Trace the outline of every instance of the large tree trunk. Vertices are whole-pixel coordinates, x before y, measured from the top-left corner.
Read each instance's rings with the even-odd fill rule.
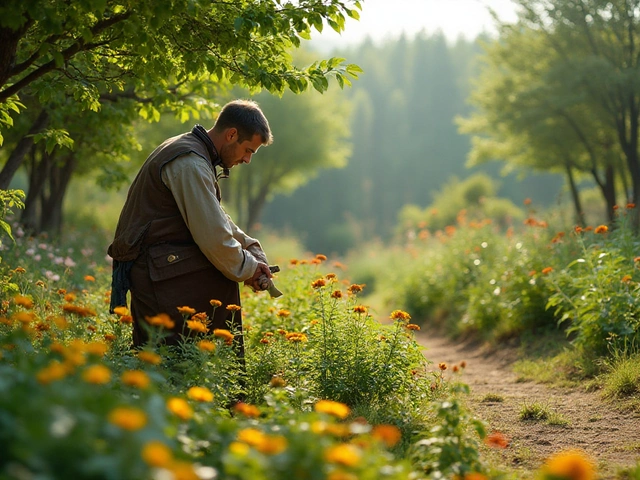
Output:
[[[571,166],[568,163],[565,165],[566,169],[566,173],[570,189],[572,200],[574,205],[576,222],[580,226],[585,226],[586,224],[584,211],[582,206],[580,197],[575,180]]]
[[[23,162],[24,158],[33,146],[33,136],[46,128],[49,118],[47,113],[43,108],[27,133],[18,143],[16,147],[11,153],[6,163],[0,172],[0,189],[8,189],[11,181],[16,172]]]
[[[25,202],[25,206],[21,216],[21,222],[23,226],[27,231],[36,232],[40,232],[40,225],[41,209],[40,200],[51,165],[53,159],[46,151],[44,147],[39,148],[32,146],[28,171],[29,175],[29,183]]]

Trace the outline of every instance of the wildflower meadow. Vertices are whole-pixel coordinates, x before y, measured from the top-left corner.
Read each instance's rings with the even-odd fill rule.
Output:
[[[285,295],[274,300],[265,293],[243,292],[242,305],[223,305],[213,297],[210,304],[243,315],[243,331],[207,328],[207,318],[187,305],[180,307],[187,330],[178,346],[163,345],[164,331],[174,325],[164,311],[146,319],[151,340],[142,350],[131,349],[131,315],[124,307],[109,315],[110,262],[104,253],[105,236],[99,232],[69,232],[63,241],[28,235],[16,225],[2,245],[2,297],[0,324],[0,478],[211,479],[508,479],[514,477],[487,464],[481,455],[482,447],[505,448],[464,405],[468,389],[459,379],[465,362],[451,368],[432,364],[415,337],[427,318],[439,318],[447,306],[454,330],[472,329],[495,339],[542,326],[565,325],[577,347],[599,352],[635,342],[634,316],[623,309],[635,290],[636,261],[631,257],[635,245],[623,228],[599,233],[579,231],[551,238],[547,229],[528,225],[521,233],[498,234],[488,223],[461,226],[419,241],[432,242],[428,250],[409,245],[414,273],[388,291],[398,304],[385,319],[375,318],[366,285],[343,277],[344,265],[321,254],[286,260],[275,280]],[[596,479],[594,463],[580,451],[559,452],[535,474],[542,479]],[[605,322],[591,310],[604,303],[620,317],[619,323]],[[585,297],[580,288],[588,288],[587,274],[611,290]]]

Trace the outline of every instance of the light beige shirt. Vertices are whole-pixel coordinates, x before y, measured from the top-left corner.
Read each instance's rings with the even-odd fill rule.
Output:
[[[229,279],[240,282],[251,278],[255,272],[259,261],[269,264],[258,240],[247,235],[237,227],[223,209],[216,197],[217,185],[213,166],[205,159],[195,154],[191,153],[176,161],[169,162],[162,170],[162,181],[171,191],[186,224],[196,243],[211,263]]]

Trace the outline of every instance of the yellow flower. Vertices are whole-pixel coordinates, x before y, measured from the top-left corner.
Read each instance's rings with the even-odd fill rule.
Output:
[[[210,352],[215,350],[215,345],[213,342],[206,340],[201,340],[197,345],[200,350]]]
[[[400,440],[402,436],[400,430],[396,426],[392,425],[378,425],[373,428],[371,435],[375,438],[381,441],[389,448],[395,446]]]
[[[365,306],[359,305],[355,305],[357,306],[353,307],[353,311],[356,313],[362,314],[366,314],[367,310]]]
[[[265,436],[263,442],[255,448],[260,452],[267,455],[276,455],[281,453],[286,450],[288,446],[288,442],[284,436],[278,435],[271,436]]]
[[[248,454],[250,449],[248,445],[244,443],[238,442],[232,442],[229,446],[229,451],[234,454],[240,456],[244,457]]]
[[[240,306],[233,304],[229,304],[228,306],[227,304],[226,310],[234,312],[241,310],[241,306]]]
[[[252,428],[245,428],[247,429],[240,430],[237,437],[238,441],[242,442],[255,447],[259,446],[263,444],[265,440],[265,435],[262,431]]]
[[[183,420],[189,420],[193,415],[193,410],[189,405],[186,400],[176,397],[172,397],[167,400],[167,407],[169,411]]]
[[[214,307],[215,308],[220,307],[222,304],[222,302],[218,300],[214,299],[213,299],[209,301],[210,305]]]
[[[411,323],[406,325],[406,328],[410,330],[416,330],[416,331],[420,330],[420,326],[415,324],[411,324]]]
[[[201,402],[211,402],[213,399],[213,394],[208,388],[195,386],[188,389],[187,395],[190,399],[195,400]]]
[[[215,337],[221,338],[228,342],[233,341],[234,337],[234,336],[229,330],[223,329],[214,329],[213,333]]]
[[[584,452],[577,450],[569,450],[557,454],[548,459],[542,469],[542,473],[550,476],[562,478],[564,480],[591,480],[595,479],[595,467],[593,462],[588,458]]]
[[[395,310],[391,312],[390,317],[391,319],[396,320],[400,320],[407,321],[411,319],[411,317],[407,312],[400,310]]]
[[[308,340],[307,335],[303,333],[290,332],[285,335],[285,337],[288,341],[293,342],[307,342]]]
[[[36,319],[35,315],[31,312],[26,312],[22,311],[20,312],[14,313],[11,317],[12,320],[21,322],[23,325],[27,325]]]
[[[360,462],[362,454],[360,450],[355,445],[349,444],[341,444],[328,448],[325,452],[325,460],[330,463],[334,463],[350,467],[356,466]]]
[[[166,467],[171,472],[173,480],[200,480],[200,478],[195,472],[192,464],[182,461],[175,461]]]
[[[140,409],[129,407],[117,407],[109,413],[108,418],[109,422],[125,430],[134,431],[143,428],[147,422],[146,414]]]
[[[20,295],[16,295],[13,299],[15,304],[18,305],[22,306],[27,309],[29,309],[33,308],[33,301],[29,298],[25,296]]]
[[[153,352],[147,351],[141,351],[138,353],[138,357],[141,361],[154,365],[158,365],[162,362],[161,356]]]
[[[168,314],[162,313],[155,316],[146,316],[145,319],[150,325],[155,326],[159,326],[164,328],[171,329],[175,327],[175,323]],[[121,319],[125,317],[121,317]]]
[[[284,318],[289,317],[291,312],[285,309],[281,309],[275,314],[279,317],[280,317]]]
[[[247,404],[243,402],[238,402],[233,408],[235,412],[240,413],[247,417],[255,418],[260,416],[260,412],[258,408],[254,405]]]
[[[206,325],[201,322],[197,320],[190,320],[186,322],[188,328],[191,330],[201,333],[206,334],[209,330]]]
[[[186,306],[180,306],[182,307],[177,307],[177,309],[181,314],[192,315],[196,313],[196,310],[193,308]]]
[[[85,382],[93,384],[105,384],[109,382],[111,378],[111,371],[106,366],[102,365],[93,365],[83,370],[82,377]]]
[[[16,273],[26,273],[26,269],[22,267],[18,267],[13,271]]]
[[[104,356],[108,350],[109,346],[102,342],[91,342],[84,345],[84,350],[88,353],[95,356],[100,357]]]
[[[36,374],[36,378],[38,382],[45,385],[57,380],[64,378],[67,374],[67,369],[64,365],[57,361],[52,361],[48,366],[42,369]]]
[[[149,441],[144,446],[141,453],[142,458],[149,466],[156,467],[166,467],[173,461],[173,455],[171,449],[163,443],[159,441]]]
[[[124,372],[121,376],[122,382],[126,385],[138,388],[143,389],[147,388],[150,382],[150,378],[144,371],[138,370],[130,370]]]
[[[320,400],[315,404],[314,408],[316,412],[322,413],[326,413],[337,417],[343,419],[347,417],[350,412],[350,408],[346,405],[342,403],[329,400]]]
[[[123,306],[119,306],[114,308],[114,313],[120,316],[127,315],[129,314],[129,312],[128,308]]]

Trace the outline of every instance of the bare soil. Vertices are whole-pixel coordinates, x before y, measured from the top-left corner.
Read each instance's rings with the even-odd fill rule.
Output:
[[[471,392],[466,404],[476,416],[486,422],[489,432],[498,431],[505,435],[510,442],[505,449],[491,449],[483,447],[484,453],[492,464],[501,469],[517,472],[518,478],[529,479],[551,454],[567,449],[579,449],[587,453],[598,466],[599,479],[619,479],[626,478],[621,472],[640,461],[640,416],[637,411],[622,408],[617,404],[604,400],[599,392],[589,392],[582,386],[571,388],[554,388],[538,383],[521,381],[512,370],[513,363],[518,360],[517,349],[501,348],[497,350],[477,343],[466,341],[453,341],[440,335],[421,331],[417,338],[420,343],[426,347],[425,355],[433,364],[433,369],[437,370],[439,362],[445,362],[448,366],[446,373],[450,375],[453,366],[465,360],[467,366],[458,376],[460,381],[470,386]],[[530,405],[535,402],[542,404],[568,422],[564,425],[552,425],[544,421],[520,420],[520,413],[524,405]],[[487,395],[503,397],[503,401],[487,401]]]

